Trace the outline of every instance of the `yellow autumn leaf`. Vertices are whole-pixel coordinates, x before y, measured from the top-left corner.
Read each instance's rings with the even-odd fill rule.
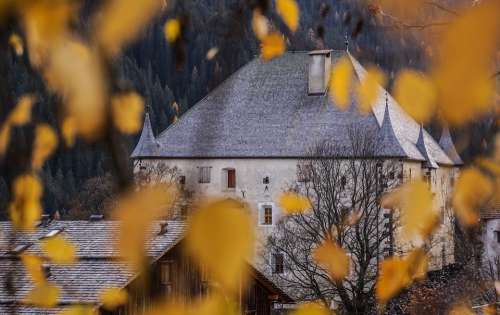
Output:
[[[402,290],[407,287],[416,280],[421,280],[425,278],[428,266],[428,258],[425,252],[422,248],[417,248],[404,257],[398,257],[394,256],[385,259],[380,265],[379,275],[377,280],[375,293],[378,301],[383,305],[391,298],[398,294]]]
[[[36,286],[30,291],[26,297],[23,302],[26,304],[49,308],[57,305],[60,293],[60,289],[57,287],[47,283],[43,283]]]
[[[300,12],[298,4],[295,0],[276,0],[276,8],[277,12],[291,31],[294,32],[297,30],[299,23],[299,18]]]
[[[23,54],[24,50],[22,38],[17,34],[14,33],[10,35],[9,40],[9,44],[13,49],[17,56],[18,55],[19,56]]]
[[[281,209],[287,214],[292,214],[301,213],[307,211],[311,209],[311,204],[308,198],[302,195],[292,192],[285,192],[280,195],[278,203],[279,203]]]
[[[435,229],[438,225],[440,217],[439,212],[433,207],[433,196],[427,184],[421,180],[415,180],[406,183],[383,197],[381,203],[382,207],[391,209],[398,208],[401,212],[402,233],[405,239],[419,244],[425,240]]]
[[[141,189],[131,190],[123,195],[117,200],[116,205],[112,212],[112,217],[120,222],[120,226],[116,240],[116,246],[131,268],[135,269],[142,268],[145,262],[145,250],[144,245],[150,237],[150,229],[153,221],[168,216],[172,205],[175,200],[177,192],[174,185],[161,184]]]
[[[323,306],[318,303],[311,302],[299,305],[297,309],[292,312],[291,315],[332,315],[332,313]]]
[[[482,308],[482,314],[487,315],[496,315],[497,313],[497,308],[493,305],[487,305],[483,307]]]
[[[133,134],[139,131],[142,126],[142,117],[144,110],[144,102],[141,96],[134,92],[128,92],[113,96],[111,103],[112,103],[113,122],[117,129],[123,133],[128,134]]]
[[[433,68],[433,76],[437,89],[439,112],[442,118],[451,124],[458,125],[474,120],[493,109],[495,92],[495,81],[492,76],[492,63],[497,52],[500,38],[500,1],[478,1],[475,5],[462,12],[445,30],[443,36],[439,40],[440,47],[439,56]]]
[[[66,146],[71,147],[74,145],[77,133],[76,120],[75,118],[71,116],[66,116],[68,117],[65,117],[61,125],[61,133],[66,145]]]
[[[383,305],[391,298],[397,294],[411,283],[411,279],[408,273],[406,261],[402,258],[398,257],[389,257],[381,262],[379,274],[376,285],[375,293],[378,301]]]
[[[455,213],[460,223],[465,226],[476,225],[479,221],[479,208],[484,205],[493,194],[494,190],[493,183],[477,169],[472,167],[470,167],[463,170],[460,174],[455,185],[452,202]]]
[[[332,101],[336,106],[342,110],[347,109],[350,104],[350,99],[351,89],[353,77],[353,68],[351,63],[348,57],[343,57],[337,61],[333,67],[330,78],[329,85],[329,94]]]
[[[217,199],[205,201],[197,207],[188,223],[188,229],[186,237],[186,250],[200,265],[205,267],[213,279],[220,284],[222,288],[230,291],[238,289],[240,282],[245,276],[247,260],[251,260],[254,249],[254,230],[249,210],[244,204],[232,199]]]
[[[34,175],[26,174],[18,177],[14,180],[13,187],[13,199],[9,206],[9,212],[12,223],[16,228],[32,230],[39,220],[42,213],[41,200],[43,188],[39,178]]]
[[[459,304],[452,307],[449,312],[448,315],[476,315],[476,313],[468,306],[464,304]]]
[[[408,270],[409,277],[413,280],[422,280],[426,277],[428,269],[428,257],[423,248],[419,247],[411,252],[404,258],[406,262]]]
[[[164,30],[165,36],[168,42],[171,43],[175,42],[180,35],[181,33],[181,25],[179,20],[177,19],[170,19],[165,23]]]
[[[211,60],[218,54],[219,50],[217,47],[213,47],[209,49],[206,54],[206,58],[207,60]]]
[[[21,254],[20,257],[22,262],[26,269],[27,273],[30,277],[32,281],[35,285],[38,285],[43,283],[46,281],[45,276],[43,272],[42,267],[43,262],[41,258],[37,256],[26,254]]]
[[[57,148],[58,140],[56,132],[47,124],[38,124],[35,130],[35,138],[33,146],[32,159],[32,165],[34,169],[40,169],[43,165],[46,160],[53,152]]]
[[[55,263],[64,264],[70,264],[76,261],[76,246],[59,235],[56,236],[44,239],[41,242],[41,247],[44,252],[49,259]]]
[[[20,10],[26,37],[26,43],[28,50],[30,60],[33,65],[37,67],[42,67],[46,61],[54,44],[62,39],[67,33],[69,22],[74,16],[77,7],[76,3],[69,1],[24,1]]]
[[[435,88],[433,82],[422,73],[412,70],[407,69],[400,72],[397,77],[395,82],[394,93],[396,99],[406,112],[417,121],[421,123],[428,122],[434,115],[437,97]]]
[[[93,306],[75,305],[71,305],[73,306],[66,307],[65,309],[58,313],[58,315],[98,315],[98,314],[95,307]]]
[[[5,125],[4,123],[0,129],[0,156],[4,154],[5,154],[6,151],[9,143],[10,137],[10,125],[6,123]]]
[[[262,40],[268,35],[269,31],[269,23],[267,18],[261,13],[260,9],[256,9],[253,11],[252,22],[252,29],[254,33],[259,40]]]
[[[313,257],[317,264],[318,264],[327,270],[331,278],[337,281],[341,281],[349,275],[350,258],[349,257],[344,250],[335,243],[329,240],[326,240],[318,247],[313,251]]]
[[[30,95],[23,95],[19,100],[17,104],[13,110],[9,113],[8,120],[9,123],[14,126],[19,126],[23,125],[27,123],[31,120],[31,110],[35,100],[34,96]]]
[[[261,43],[261,58],[265,61],[281,56],[285,51],[285,43],[283,37],[280,33],[276,32],[272,32],[262,38]]]
[[[220,294],[212,294],[207,297],[196,303],[190,308],[189,314],[198,315],[237,315],[241,314],[236,305],[232,300],[226,298]]]
[[[51,54],[43,73],[50,89],[62,97],[65,114],[75,118],[76,129],[81,136],[90,141],[94,140],[101,134],[106,122],[106,106],[108,90],[103,68],[95,49],[92,49],[83,42],[75,39],[69,39],[62,42],[57,42],[51,49]]]
[[[110,57],[117,56],[122,48],[136,38],[153,17],[161,12],[165,2],[158,0],[111,0],[107,1],[94,22],[95,36],[97,41],[100,45]]]
[[[360,112],[364,113],[368,113],[377,99],[378,94],[379,95],[381,86],[385,86],[386,78],[384,74],[381,70],[374,66],[368,68],[366,73],[363,79],[359,83],[356,87],[356,91],[358,102]]]
[[[106,310],[113,310],[122,305],[126,303],[128,298],[128,294],[125,290],[118,288],[107,288],[100,293],[100,300]]]

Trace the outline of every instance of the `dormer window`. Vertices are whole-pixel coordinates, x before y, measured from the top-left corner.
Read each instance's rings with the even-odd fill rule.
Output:
[[[48,233],[41,237],[39,238],[41,239],[46,238],[50,238],[55,236],[62,232],[62,229],[55,229],[48,232]]]

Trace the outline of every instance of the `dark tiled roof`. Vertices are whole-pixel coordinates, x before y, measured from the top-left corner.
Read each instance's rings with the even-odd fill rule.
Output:
[[[114,247],[115,236],[119,228],[119,221],[102,220],[100,221],[53,221],[46,226],[42,226],[38,228],[32,233],[17,233],[17,244],[34,243],[25,252],[40,255],[41,253],[38,240],[54,229],[62,229],[61,235],[78,246],[77,256],[84,259],[101,258],[118,258],[119,254]],[[168,233],[161,235],[157,235],[160,228],[159,223],[154,224],[152,228],[152,232],[155,236],[151,241],[148,247],[148,253],[150,257],[155,257],[161,254],[170,246],[178,241],[181,237],[184,231],[185,225],[182,221],[168,221]],[[7,253],[7,240],[5,236],[0,235],[0,258]],[[11,232],[11,224],[7,221],[0,221],[0,230],[4,234]]]
[[[327,95],[308,95],[308,70],[309,56],[304,52],[289,52],[268,62],[255,59],[240,69],[195,105],[177,121],[153,140],[150,123],[146,120],[144,130],[132,157],[188,158],[197,157],[299,157],[307,155],[311,146],[326,140],[332,140],[341,147],[348,144],[348,127],[355,126],[360,130],[378,130],[383,124],[385,105],[385,91],[381,86],[378,99],[371,113],[363,115],[356,110],[355,97],[348,111],[341,111]],[[404,152],[404,157],[414,160],[426,161],[416,146],[420,126],[404,112],[389,94],[388,101],[388,111],[396,142],[391,136],[384,151],[391,154]],[[429,134],[424,131],[424,137],[430,156],[439,164],[454,165],[452,161]],[[358,79],[362,79],[367,71],[349,54]],[[331,53],[333,64],[346,53],[342,51],[335,51]]]
[[[13,314],[13,313],[15,309],[17,315],[34,315],[32,314],[41,315],[51,315],[58,314],[65,309],[64,307],[44,308],[27,306],[21,305],[17,305],[14,309],[14,305],[4,305],[0,304],[0,314]]]
[[[450,158],[455,164],[456,165],[464,165],[463,161],[458,153],[456,149],[452,138],[450,132],[449,128],[445,127],[444,126],[439,142],[439,144]]]
[[[99,303],[99,295],[103,289],[113,287],[123,288],[134,275],[127,267],[124,263],[116,262],[109,260],[82,260],[77,263],[69,265],[64,265],[50,264],[50,275],[47,280],[60,289],[59,304],[92,303]],[[14,300],[21,301],[33,287],[33,285],[21,261],[9,259],[0,259],[0,274],[6,274],[16,269],[14,281],[17,296]],[[12,302],[14,299],[4,290],[0,290],[0,303]]]
[[[119,221],[53,221],[36,229],[33,233],[16,233],[16,245],[33,243],[25,252],[43,256],[37,241],[52,230],[61,229],[60,235],[67,239],[77,246],[77,255],[79,259],[78,263],[65,265],[55,264],[50,264],[50,271],[49,282],[60,288],[61,292],[59,303],[64,304],[92,303],[97,304],[99,300],[99,294],[103,289],[111,287],[124,287],[135,275],[120,259],[119,254],[114,247],[115,235],[119,228]],[[21,262],[7,251],[8,237],[12,229],[10,222],[4,221],[0,223],[0,275],[5,275],[12,272],[15,276],[15,284],[17,296],[13,299],[8,293],[4,286],[0,286],[0,304],[4,304],[22,300],[33,286]],[[152,237],[147,247],[149,256],[154,259],[159,257],[174,246],[182,239],[185,228],[185,223],[181,221],[168,221],[167,233],[158,236],[160,228],[160,221],[153,223],[151,229]],[[32,310],[28,307],[23,307],[28,315]]]

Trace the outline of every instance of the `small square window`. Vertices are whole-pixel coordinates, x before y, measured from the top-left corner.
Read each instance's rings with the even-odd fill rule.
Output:
[[[198,182],[201,183],[210,183],[211,181],[211,167],[199,167],[198,169],[199,175]]]
[[[274,274],[282,274],[284,271],[284,258],[283,254],[279,253],[277,253],[273,255],[274,262],[273,271]]]
[[[179,179],[179,184],[181,185],[185,185],[186,181],[186,177],[184,176],[179,176],[178,181]]]
[[[266,225],[272,225],[273,223],[273,211],[272,206],[268,205],[264,205],[266,206],[263,206],[263,224]]]
[[[269,176],[267,176],[263,178],[263,184],[267,184],[265,185],[269,184],[270,181]]]

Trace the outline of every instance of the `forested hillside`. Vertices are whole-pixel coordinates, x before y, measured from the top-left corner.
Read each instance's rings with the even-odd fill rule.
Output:
[[[234,0],[189,0],[176,2],[159,15],[139,40],[128,48],[126,52],[116,63],[116,71],[122,79],[124,85],[136,90],[145,98],[147,110],[150,114],[155,134],[159,133],[172,122],[177,114],[173,105],[175,101],[179,106],[179,116],[228,76],[259,53],[259,47],[251,28],[251,10],[246,2]],[[301,12],[299,30],[294,34],[288,34],[288,50],[306,50],[325,47],[345,50],[345,36],[349,41],[349,50],[362,61],[376,63],[391,76],[401,67],[425,67],[422,44],[409,30],[381,24],[375,9],[348,1],[299,0]],[[44,207],[46,212],[59,211],[63,217],[85,217],[90,212],[99,211],[107,197],[111,194],[113,186],[106,174],[110,171],[105,150],[95,150],[101,143],[91,144],[79,142],[71,149],[60,146],[58,151],[44,167],[42,177],[45,184]],[[13,101],[24,93],[34,93],[38,99],[34,109],[34,121],[45,121],[57,127],[60,117],[55,116],[53,108],[60,101],[48,94],[42,80],[28,67],[26,57],[17,57],[11,50],[0,56],[8,77],[3,79]],[[178,17],[183,23],[181,40],[172,46],[165,40],[163,29],[165,21],[172,17]],[[0,208],[4,216],[9,189],[3,176],[10,165],[3,163],[0,181]],[[14,129],[12,137],[18,143],[25,141],[32,132],[29,126]],[[86,29],[85,15],[93,10],[96,4],[89,1],[82,11],[82,20],[78,21],[79,27]],[[14,104],[2,104],[0,116],[2,122]],[[124,140],[128,153],[132,149],[138,135]],[[208,50],[214,47],[218,48],[218,54],[210,60],[206,57]]]

